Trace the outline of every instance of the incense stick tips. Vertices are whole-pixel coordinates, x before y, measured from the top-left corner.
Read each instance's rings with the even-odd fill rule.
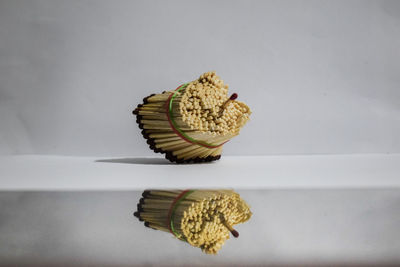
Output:
[[[239,233],[235,230],[231,230],[233,231],[230,231],[235,238],[238,238],[239,237]]]

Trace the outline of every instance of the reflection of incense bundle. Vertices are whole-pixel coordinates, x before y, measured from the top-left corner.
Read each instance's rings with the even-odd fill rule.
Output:
[[[137,122],[142,130],[143,135],[152,149],[156,152],[166,153],[166,158],[179,163],[188,162],[202,162],[220,159],[223,144],[238,134],[240,130],[248,120],[251,113],[249,108],[243,103],[235,100],[238,94],[233,94],[228,99],[228,86],[213,72],[207,72],[194,81],[180,86],[175,90],[151,95],[143,99],[144,103],[139,105],[133,112],[137,117]]]
[[[240,195],[231,190],[172,190],[168,191],[154,190],[145,190],[138,206],[138,211],[133,214],[142,221],[145,221],[145,226],[163,231],[170,232],[178,238],[196,247],[200,247],[205,252],[211,254],[215,254],[229,237],[229,231],[233,236],[238,237],[238,232],[231,227],[237,224],[245,222],[250,218],[252,214],[246,202],[240,198]]]

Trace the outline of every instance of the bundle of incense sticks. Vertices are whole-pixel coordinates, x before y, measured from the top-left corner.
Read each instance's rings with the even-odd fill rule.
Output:
[[[186,242],[195,247],[201,248],[203,252],[215,255],[229,237],[230,232],[234,237],[238,237],[239,233],[233,229],[234,225],[245,222],[250,219],[252,214],[246,202],[237,193],[232,190],[145,190],[138,205],[138,209],[134,214],[141,221],[145,221],[145,226],[158,230],[169,232],[179,239]]]
[[[137,122],[142,130],[142,134],[153,151],[167,154],[166,158],[173,162],[181,163],[190,162],[206,162],[220,159],[223,144],[239,134],[240,130],[249,119],[251,112],[248,106],[241,102],[236,100],[238,94],[234,93],[228,98],[228,86],[213,72],[208,72],[201,75],[198,79],[180,86],[175,91],[165,91],[160,94],[153,94],[143,99],[143,104],[139,104],[133,112],[137,117]]]

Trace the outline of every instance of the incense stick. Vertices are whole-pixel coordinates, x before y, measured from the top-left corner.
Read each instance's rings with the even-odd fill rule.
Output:
[[[141,221],[144,221],[145,226],[158,230],[172,233],[177,238],[188,243],[193,246],[201,248],[203,252],[215,255],[229,237],[229,233],[238,238],[239,234],[233,227],[234,225],[245,222],[250,219],[252,214],[246,202],[237,193],[232,190],[173,190],[169,191],[163,190],[145,190],[139,202],[137,211],[133,214]]]
[[[166,158],[173,162],[181,163],[194,162],[204,162],[218,160],[221,156],[222,146],[231,139],[237,135],[248,120],[251,113],[250,109],[243,103],[235,99],[239,96],[235,93],[228,98],[228,86],[213,72],[208,72],[201,75],[198,79],[180,86],[175,91],[165,91],[160,94],[153,94],[143,99],[143,104],[139,104],[133,112],[137,117],[137,122],[151,149],[157,152],[166,154]],[[185,148],[184,152],[176,152]],[[167,137],[171,139],[161,139]]]

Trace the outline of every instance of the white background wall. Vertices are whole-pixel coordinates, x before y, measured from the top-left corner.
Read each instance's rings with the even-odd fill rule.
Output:
[[[131,111],[148,94],[174,88],[181,83],[192,80],[205,71],[215,70],[253,110],[252,120],[243,130],[241,135],[225,146],[225,154],[346,153],[400,152],[400,1],[140,1],[0,1],[0,154],[36,153],[74,155],[153,155],[140,135]]]

